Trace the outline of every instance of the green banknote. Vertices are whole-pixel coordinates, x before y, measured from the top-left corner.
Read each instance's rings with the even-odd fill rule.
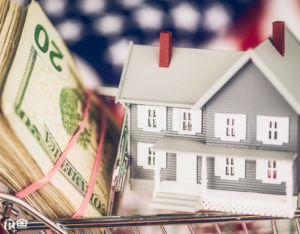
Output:
[[[9,129],[7,134],[2,134],[3,139],[7,139],[7,142],[12,142],[10,147],[23,147],[26,154],[18,151],[18,160],[24,162],[27,171],[37,172],[35,178],[48,173],[67,146],[71,138],[77,131],[82,119],[86,96],[86,91],[74,60],[65,44],[56,30],[44,13],[38,3],[33,1],[21,15],[26,13],[23,25],[19,30],[19,39],[16,35],[16,45],[11,51],[9,67],[5,76],[1,74],[3,86],[1,90],[1,108],[4,128]],[[95,187],[87,209],[84,214],[85,217],[94,217],[106,215],[114,163],[116,156],[120,130],[107,105],[100,109],[99,98],[93,96],[88,121],[75,146],[68,154],[59,171],[51,178],[50,193],[59,193],[60,200],[57,205],[64,202],[69,204],[70,213],[74,212],[79,208],[87,190],[97,150],[99,135],[100,111],[104,112],[107,119],[107,129],[104,143],[103,156]],[[32,196],[30,203],[39,203],[42,208],[42,201],[47,195],[42,190],[37,197]],[[19,187],[30,184],[30,179],[24,181]],[[1,45],[1,37],[5,30],[0,32],[0,47]],[[43,209],[44,213],[48,209],[55,209],[51,207]],[[6,179],[9,186],[12,180]],[[4,1],[5,5],[11,1]],[[2,174],[8,172],[0,170]],[[11,161],[6,161],[8,166]],[[6,178],[3,174],[0,178]],[[9,147],[1,146],[5,149]]]

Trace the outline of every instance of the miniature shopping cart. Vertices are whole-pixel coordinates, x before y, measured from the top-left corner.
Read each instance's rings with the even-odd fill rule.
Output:
[[[196,233],[192,224],[203,223],[213,223],[217,233],[222,233],[218,223],[231,222],[240,222],[243,228],[245,234],[249,233],[245,221],[266,220],[270,220],[272,225],[273,233],[277,234],[276,219],[283,219],[278,217],[270,217],[251,215],[231,214],[227,213],[213,212],[186,213],[151,215],[144,216],[140,215],[128,216],[117,216],[117,211],[122,195],[124,185],[128,169],[129,159],[127,154],[128,132],[127,124],[123,124],[118,153],[115,165],[109,203],[108,216],[95,218],[67,218],[51,220],[34,209],[24,201],[14,196],[8,188],[8,193],[0,193],[0,207],[3,211],[0,215],[1,224],[6,230],[10,234],[17,232],[32,230],[37,230],[41,231],[50,230],[55,231],[61,234],[67,234],[66,230],[71,229],[104,228],[107,233],[112,233],[112,228],[131,227],[136,234],[139,233],[138,227],[143,226],[158,226],[163,234],[167,233],[164,226],[169,225],[186,225],[192,234]],[[28,220],[26,225],[16,225],[13,229],[7,226],[11,216],[18,217],[19,211],[15,208],[18,207]],[[298,234],[300,234],[300,210],[296,210],[294,217],[295,223]],[[124,119],[124,123],[127,123],[127,112]]]

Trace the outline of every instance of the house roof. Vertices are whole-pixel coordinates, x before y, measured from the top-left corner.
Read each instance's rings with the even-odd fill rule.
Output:
[[[253,60],[256,65],[264,74],[279,92],[287,101],[291,105],[298,115],[300,115],[300,44],[299,42],[288,28],[286,26],[285,31],[285,53],[284,58],[279,54],[273,46],[271,40],[267,39],[254,49]]]
[[[152,148],[153,150],[164,151],[170,153],[181,153],[202,155],[209,156],[239,157],[241,157],[252,160],[258,159],[277,159],[294,160],[297,154],[298,153],[292,152],[273,151],[252,149],[241,148],[227,147],[207,145],[202,142],[189,139],[185,139],[172,137],[163,137],[157,142],[156,142]]]
[[[177,48],[172,48],[172,56],[169,68],[162,68],[158,66],[159,51],[159,47],[149,46],[135,45],[131,42],[129,51],[122,75],[116,99],[116,102],[124,102],[140,104],[158,105],[199,109],[221,88],[251,59],[255,64],[291,106],[299,116],[300,114],[300,43],[286,26],[285,31],[285,54],[283,58],[272,45],[271,38],[268,38],[253,50],[251,49],[246,52],[197,49]]]
[[[206,93],[209,88],[237,61],[238,61],[245,52],[235,51],[226,51],[199,49],[172,48],[172,56],[169,68],[159,67],[159,47],[155,46],[150,46],[136,45],[130,43],[128,55],[123,71],[116,100],[118,102],[125,102],[141,104],[162,105],[191,108],[199,98]]]

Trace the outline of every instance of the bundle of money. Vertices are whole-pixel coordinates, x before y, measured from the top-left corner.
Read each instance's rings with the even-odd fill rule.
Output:
[[[49,172],[67,146],[69,141],[78,129],[81,122],[87,93],[74,60],[62,39],[37,2],[33,1],[25,8],[10,0],[4,0],[1,5],[0,12],[0,180],[15,192],[19,191],[43,177]],[[79,208],[86,193],[95,159],[99,137],[100,110],[106,115],[107,125],[103,149],[103,155],[94,190],[83,217],[96,217],[106,215],[112,176],[120,134],[120,128],[113,114],[106,105],[99,108],[100,99],[94,95],[89,112],[89,118],[84,130],[80,135],[76,144],[68,154],[63,164],[48,184],[24,198],[30,205],[46,216],[53,219],[72,216]],[[97,231],[91,229],[86,232]]]

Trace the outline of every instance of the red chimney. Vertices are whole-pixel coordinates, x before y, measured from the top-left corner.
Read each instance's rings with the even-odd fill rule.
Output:
[[[170,62],[172,53],[172,32],[164,31],[160,33],[160,46],[159,63],[159,67],[169,67]]]
[[[282,56],[284,56],[285,50],[285,25],[284,21],[275,21],[277,22],[273,22],[273,45]]]

